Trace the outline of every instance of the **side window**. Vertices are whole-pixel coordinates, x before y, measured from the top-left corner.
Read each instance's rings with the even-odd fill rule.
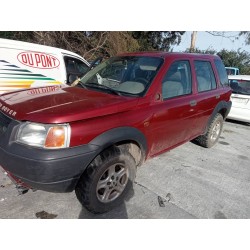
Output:
[[[89,69],[89,66],[85,64],[85,63],[78,59],[71,57],[70,57],[66,56],[68,57],[64,57],[66,69],[67,77],[67,82],[70,83],[74,81],[77,77],[81,77],[85,74],[86,74]]]
[[[213,70],[210,62],[208,61],[196,61],[194,62],[195,68],[196,76],[198,87],[198,92],[202,92],[214,89],[216,88],[216,82]]]
[[[214,60],[216,68],[218,72],[220,80],[220,84],[223,85],[228,85],[228,83],[229,85],[227,72],[224,65],[222,61],[218,59],[216,59]]]
[[[189,94],[192,92],[192,85],[191,74],[190,65],[189,61],[183,61],[176,61],[171,65],[163,79],[162,84],[162,93],[163,99],[166,99],[178,96]]]

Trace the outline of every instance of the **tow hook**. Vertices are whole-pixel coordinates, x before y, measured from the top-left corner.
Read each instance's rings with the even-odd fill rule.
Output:
[[[18,192],[18,195],[22,195],[28,192],[29,190],[30,189],[26,187],[18,184],[16,184],[16,188]]]

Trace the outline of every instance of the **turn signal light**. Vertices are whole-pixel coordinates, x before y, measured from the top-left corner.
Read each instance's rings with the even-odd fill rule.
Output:
[[[56,127],[51,127],[48,132],[47,135],[45,142],[45,148],[60,148],[64,146],[66,138],[65,131],[64,127],[60,126],[54,126]]]

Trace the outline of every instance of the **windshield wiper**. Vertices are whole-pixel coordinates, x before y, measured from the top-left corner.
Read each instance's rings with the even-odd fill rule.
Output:
[[[86,84],[79,80],[77,84],[79,83],[81,87],[85,88],[86,90],[88,85],[89,84]],[[87,85],[87,86],[86,87],[86,85]]]
[[[105,85],[102,85],[94,83],[86,83],[80,82],[80,84],[86,88],[86,86],[93,88],[95,88],[107,90],[116,95],[117,95],[121,96],[122,94],[120,92],[113,89]]]

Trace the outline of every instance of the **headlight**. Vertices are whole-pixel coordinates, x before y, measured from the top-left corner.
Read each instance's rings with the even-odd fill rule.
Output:
[[[64,148],[69,147],[70,139],[70,126],[67,124],[58,125],[46,124],[42,124],[26,122],[26,123],[22,124],[19,129],[17,135],[17,141],[24,144],[32,146],[40,147],[45,148]]]

